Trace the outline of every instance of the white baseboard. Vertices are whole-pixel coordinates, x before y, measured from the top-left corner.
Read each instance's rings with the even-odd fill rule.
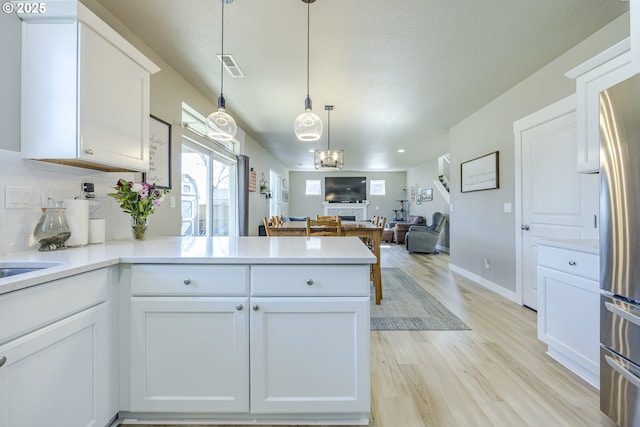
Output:
[[[440,252],[446,253],[450,253],[449,248],[450,247],[443,246],[439,244],[436,245],[436,250],[438,250]]]
[[[473,281],[495,293],[496,293],[518,304],[522,304],[516,299],[516,293],[505,288],[482,277],[468,271],[456,265],[449,263],[449,269],[453,272],[457,273],[468,279]]]

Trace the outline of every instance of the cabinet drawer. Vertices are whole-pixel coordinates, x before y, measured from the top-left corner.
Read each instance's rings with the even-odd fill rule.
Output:
[[[109,281],[109,271],[107,267],[97,270],[52,281],[45,284],[6,294],[0,297],[0,343],[7,341],[71,315],[107,300],[107,288]]]
[[[541,245],[538,256],[538,265],[558,270],[590,279],[599,281],[599,255],[595,254],[552,247]]]
[[[340,266],[312,265],[266,265],[262,266],[252,266],[251,274],[252,296],[368,296],[370,292],[369,265],[344,265]]]
[[[159,296],[184,295],[213,295],[218,296],[247,295],[249,290],[249,267],[242,265],[204,265],[182,264],[165,265],[151,264],[133,264],[131,268],[131,289],[132,295],[155,295]]]

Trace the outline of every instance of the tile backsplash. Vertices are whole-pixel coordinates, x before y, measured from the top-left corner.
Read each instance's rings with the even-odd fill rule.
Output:
[[[132,181],[136,174],[119,172],[103,172],[31,160],[23,160],[19,152],[0,150],[0,221],[0,255],[34,249],[40,247],[33,237],[33,231],[37,222],[41,215],[41,195],[50,196],[57,201],[82,197],[81,182],[91,182],[95,184],[95,202],[91,208],[91,217],[106,218],[106,240],[130,237],[130,217],[122,211],[115,200],[107,195],[120,177]],[[15,209],[6,209],[6,186],[25,187],[31,189],[33,198],[30,204],[33,208]]]

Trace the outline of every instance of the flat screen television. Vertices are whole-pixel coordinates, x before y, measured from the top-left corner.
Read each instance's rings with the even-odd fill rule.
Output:
[[[366,177],[325,177],[325,200],[334,203],[355,203],[366,200]]]

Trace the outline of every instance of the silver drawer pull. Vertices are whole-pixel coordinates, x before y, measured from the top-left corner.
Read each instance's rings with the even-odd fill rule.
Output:
[[[312,286],[314,283],[313,279],[308,279],[306,282],[306,283],[308,286]]]
[[[184,285],[189,286],[191,283],[191,279],[187,278],[183,280]]]
[[[240,304],[236,305],[237,312],[238,311],[242,311],[244,307],[243,306],[242,304]]]
[[[260,306],[257,304],[256,303],[253,307],[254,312],[255,311],[259,311],[260,310]]]
[[[609,302],[605,302],[605,306],[608,311],[621,317],[635,325],[640,327],[640,317],[613,304]]]
[[[572,260],[569,260],[568,264],[571,266],[575,266],[577,264],[576,261]]]
[[[7,358],[5,356],[0,356],[0,367],[4,366],[5,362],[6,364]]]
[[[628,381],[633,384],[636,388],[640,388],[640,379],[635,375],[611,357],[605,354],[605,359],[608,365]]]

